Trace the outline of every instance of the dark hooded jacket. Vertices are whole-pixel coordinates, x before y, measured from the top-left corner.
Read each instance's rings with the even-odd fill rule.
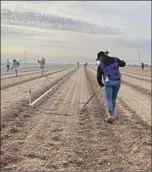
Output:
[[[95,60],[98,60],[103,63],[105,67],[109,65],[114,63],[115,61],[114,57],[111,57],[107,55],[102,51],[97,54],[97,59]],[[98,67],[97,72],[97,80],[100,86],[104,86],[103,81],[102,83],[102,79],[103,71],[99,68],[101,67]],[[123,67],[126,66],[126,62],[122,60],[121,60],[118,58],[116,58],[118,63],[119,67]]]

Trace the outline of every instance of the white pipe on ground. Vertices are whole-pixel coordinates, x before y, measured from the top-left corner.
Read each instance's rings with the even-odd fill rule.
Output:
[[[64,80],[71,74],[67,75],[67,76],[62,78],[62,80],[61,80],[47,91],[42,95],[32,102],[31,101],[31,90],[29,90],[29,105],[32,106],[34,105],[46,95],[56,87],[62,82],[64,82]]]

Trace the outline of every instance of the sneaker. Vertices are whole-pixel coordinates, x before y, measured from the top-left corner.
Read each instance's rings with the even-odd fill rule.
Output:
[[[113,123],[114,119],[114,117],[112,116],[108,116],[107,121],[107,122],[112,123]]]
[[[115,116],[113,114],[112,119],[113,117],[113,121],[115,121]]]

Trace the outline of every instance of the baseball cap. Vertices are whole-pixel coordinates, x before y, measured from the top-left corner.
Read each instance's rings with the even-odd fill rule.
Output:
[[[97,58],[96,61],[100,59],[100,57],[104,55],[108,55],[109,53],[109,51],[101,51],[97,54]]]

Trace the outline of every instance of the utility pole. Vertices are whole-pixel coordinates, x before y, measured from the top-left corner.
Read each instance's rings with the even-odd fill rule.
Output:
[[[26,63],[26,50],[24,50],[24,55],[25,65]]]

